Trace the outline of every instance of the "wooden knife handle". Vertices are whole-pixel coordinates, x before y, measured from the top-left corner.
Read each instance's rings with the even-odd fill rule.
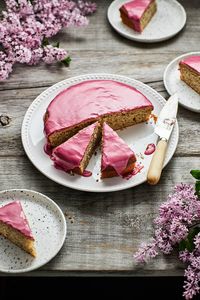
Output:
[[[147,180],[149,184],[153,185],[157,184],[160,178],[162,170],[166,152],[167,146],[167,141],[165,140],[160,140],[158,143],[152,159],[150,165],[147,176]]]

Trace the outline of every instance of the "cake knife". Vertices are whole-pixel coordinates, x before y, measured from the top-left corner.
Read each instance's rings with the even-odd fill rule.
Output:
[[[158,117],[154,132],[158,135],[159,140],[156,147],[153,157],[151,161],[147,176],[147,180],[149,184],[153,185],[157,184],[160,178],[166,153],[167,147],[168,142],[174,126],[176,119],[178,107],[178,99],[177,94],[175,94],[170,97],[165,105],[161,111]]]

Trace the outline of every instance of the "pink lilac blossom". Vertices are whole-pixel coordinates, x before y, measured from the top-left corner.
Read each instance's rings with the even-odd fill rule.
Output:
[[[173,193],[169,195],[167,201],[160,206],[159,211],[159,216],[154,220],[155,228],[153,241],[147,244],[143,244],[136,254],[134,256],[137,262],[147,262],[149,259],[157,256],[159,252],[166,254],[170,254],[174,248],[176,246],[183,241],[187,240],[191,231],[191,228],[195,227],[199,222],[200,218],[200,203],[199,198],[195,195],[195,191],[193,185],[185,184],[179,184],[174,189]],[[184,296],[186,300],[190,299],[199,292],[200,272],[200,233],[195,235],[193,242],[194,246],[194,250],[190,252],[186,249],[179,252],[179,259],[189,265],[185,271]]]
[[[8,78],[9,74],[12,72],[12,68],[15,63],[25,63],[31,65],[35,65],[42,61],[48,64],[58,61],[64,61],[68,56],[67,51],[51,45],[44,45],[43,42],[45,38],[50,38],[57,34],[62,28],[67,28],[71,26],[84,26],[88,24],[88,20],[86,16],[96,11],[96,4],[84,1],[51,0],[5,0],[6,6],[6,11],[1,12],[0,27],[0,80],[4,80]]]
[[[188,264],[188,266],[186,270],[184,275],[186,279],[185,278],[184,287],[184,294],[183,292],[184,298],[188,300],[193,298],[193,296],[197,294],[200,290],[199,286],[200,278],[200,233],[199,233],[195,236],[194,241],[194,249],[191,253],[187,250],[181,251],[179,254],[179,259],[183,262],[187,264]]]

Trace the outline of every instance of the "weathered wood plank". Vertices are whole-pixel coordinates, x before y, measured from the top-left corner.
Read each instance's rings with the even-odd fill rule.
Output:
[[[176,56],[186,52],[199,50],[198,45],[200,37],[200,27],[199,16],[200,2],[196,0],[189,1],[185,0],[180,2],[186,7],[188,16],[186,28],[178,35],[172,39],[161,43],[149,44],[143,44],[127,40],[115,32],[108,23],[106,15],[108,6],[112,1],[107,0],[103,1],[97,1],[98,5],[98,10],[96,14],[91,16],[89,26],[85,28],[67,29],[58,35],[55,39],[61,41],[61,45],[71,53],[72,61],[70,69],[62,68],[56,65],[52,66],[46,66],[42,65],[34,67],[30,67],[22,65],[18,65],[14,68],[14,72],[6,82],[0,84],[0,89],[32,87],[39,86],[50,85],[58,81],[71,76],[79,75],[83,73],[104,72],[115,73],[132,76],[143,81],[156,80],[161,80],[164,68]]]
[[[193,182],[189,172],[191,168],[195,168],[199,162],[199,158],[190,159],[190,157],[178,158],[174,158],[164,171],[161,181],[157,186],[150,186],[146,184],[124,191],[112,193],[88,193],[71,190],[58,185],[45,177],[37,171],[27,159],[23,157],[19,158],[9,157],[11,158],[0,158],[0,167],[1,189],[14,188],[29,188],[46,194],[52,198],[61,208],[63,212],[67,212],[66,220],[68,224],[68,233],[66,241],[63,248],[56,258],[47,265],[42,268],[42,270],[55,271],[114,271],[129,271],[135,274],[166,271],[170,274],[180,274],[181,264],[176,260],[174,256],[170,256],[167,260],[162,257],[157,259],[143,268],[138,268],[134,263],[132,257],[133,253],[142,241],[146,241],[151,237],[152,231],[152,223],[153,219],[157,213],[158,205],[165,200],[167,195],[171,190],[174,184],[178,182]],[[73,217],[73,224],[70,218]]]
[[[161,81],[165,68],[172,59],[183,52],[162,54],[163,53],[135,53],[129,50],[116,50],[113,52],[109,51],[89,50],[91,51],[76,50],[73,54],[71,64],[69,68],[61,67],[56,64],[50,66],[42,65],[33,67],[21,65],[17,65],[14,69],[14,71],[10,78],[4,83],[0,83],[0,90],[29,88],[38,87],[49,86],[57,82],[70,77],[97,72],[100,73],[111,73],[128,76],[145,82]]]
[[[33,89],[17,90],[13,90],[1,91],[1,97],[0,112],[7,115],[11,118],[10,126],[6,127],[0,126],[0,133],[1,147],[0,156],[5,155],[23,155],[24,153],[21,142],[21,138],[20,133],[22,121],[25,113],[27,109],[30,104],[45,88],[35,88]],[[183,108],[180,108],[178,118],[180,129],[180,139],[176,153],[176,156],[200,155],[200,145],[199,132],[200,128],[199,121],[199,115],[195,113],[187,111]],[[168,96],[164,90],[162,82],[157,82],[149,84],[163,94],[164,97]]]

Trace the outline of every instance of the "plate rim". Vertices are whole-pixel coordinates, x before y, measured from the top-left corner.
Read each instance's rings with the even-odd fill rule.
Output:
[[[15,188],[17,189],[10,189],[0,190],[0,197],[2,193],[3,194],[9,193],[20,192],[22,191],[26,193],[30,193],[35,195],[37,196],[38,195],[43,198],[44,198],[44,200],[49,202],[56,208],[59,213],[61,218],[62,218],[63,228],[63,235],[62,239],[59,244],[59,246],[54,255],[53,255],[47,260],[46,261],[35,266],[32,266],[25,269],[21,269],[13,270],[15,269],[10,270],[4,269],[0,267],[0,272],[3,273],[13,274],[26,273],[31,271],[36,270],[47,264],[49,262],[56,256],[63,246],[67,235],[67,223],[65,219],[64,214],[61,209],[52,199],[45,195],[37,191],[26,189],[21,189]]]
[[[167,82],[167,77],[168,77],[167,73],[168,73],[171,66],[175,63],[182,59],[182,58],[191,56],[192,55],[199,54],[200,56],[200,51],[191,51],[193,52],[188,52],[180,55],[175,58],[169,62],[169,63],[166,67],[163,74],[163,80],[165,88],[169,94],[170,95],[172,95],[173,94],[171,90],[170,86]],[[195,113],[200,113],[200,109],[196,109],[192,108],[191,107],[186,105],[179,101],[179,104],[186,109],[190,111],[197,112]]]
[[[186,26],[187,18],[187,14],[184,7],[176,0],[169,0],[172,2],[177,5],[181,9],[183,16],[184,17],[182,26],[179,30],[172,34],[165,36],[166,37],[156,38],[152,39],[148,38],[135,37],[125,33],[121,32],[116,25],[112,23],[110,19],[110,12],[112,8],[115,4],[115,2],[120,1],[118,0],[114,0],[109,6],[107,10],[107,17],[108,21],[112,28],[116,30],[120,35],[130,40],[143,43],[156,43],[164,41],[172,38],[180,32]]]
[[[106,73],[92,73],[88,74],[84,74],[67,78],[54,84],[46,89],[35,98],[28,108],[26,112],[22,123],[21,130],[21,136],[22,144],[26,154],[31,162],[36,168],[38,170],[49,179],[63,186],[73,189],[86,192],[90,192],[105,193],[112,192],[129,189],[146,182],[146,179],[142,180],[139,184],[133,185],[126,187],[121,186],[110,187],[106,190],[100,189],[94,189],[79,187],[75,187],[68,184],[64,184],[60,182],[60,181],[56,179],[52,179],[50,175],[45,173],[42,169],[38,168],[31,155],[30,155],[28,147],[26,143],[26,132],[25,128],[27,121],[28,116],[34,107],[37,107],[37,103],[46,93],[52,89],[52,91],[56,89],[59,85],[66,84],[67,81],[74,81],[82,79],[83,80],[92,80],[92,78],[88,79],[85,77],[118,77],[114,79],[104,78],[106,80],[127,80],[132,81],[141,85],[146,86],[154,93],[160,98],[162,98],[162,101],[166,102],[166,99],[161,95],[154,89],[149,86],[141,81],[122,75]],[[174,152],[170,155],[168,160],[164,164],[163,168],[169,163],[173,156],[176,150],[178,144],[179,138],[179,128],[177,120],[174,129],[176,129],[176,138],[174,144]]]

